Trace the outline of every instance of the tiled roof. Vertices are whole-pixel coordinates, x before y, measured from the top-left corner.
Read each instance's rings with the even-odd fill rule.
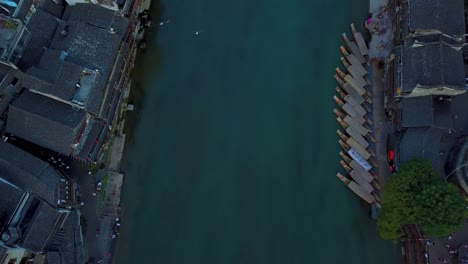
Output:
[[[61,259],[60,253],[58,252],[48,251],[46,254],[46,264],[62,264]]]
[[[465,33],[464,4],[464,0],[409,0],[409,16],[410,28],[414,30],[437,30],[447,34],[460,35]]]
[[[76,264],[85,262],[84,257],[84,249],[81,239],[81,228],[78,223],[78,217],[76,211],[72,211],[68,216],[59,232],[56,233],[56,235],[46,249],[49,253],[53,252],[55,258],[57,256],[59,257],[58,261],[60,262],[47,262],[47,264],[57,263],[64,264]],[[54,258],[54,261],[58,260]]]
[[[441,86],[465,88],[465,77],[463,59],[463,51],[460,49],[453,48],[440,42],[423,44],[415,42],[412,38],[406,42],[403,48],[401,58],[401,68],[402,74],[401,86],[404,91],[412,91],[417,85],[422,88],[427,87]]]
[[[1,141],[0,144],[0,171],[7,172],[0,176],[23,190],[31,193],[37,196],[53,205],[57,204],[56,190],[60,180],[60,175],[47,163],[16,147],[8,143]]]
[[[108,31],[86,23],[81,22],[77,26],[74,36],[69,36],[72,37],[69,47],[66,49],[69,55],[66,59],[70,61],[82,66],[93,70],[97,69],[107,75],[110,73],[113,63],[116,57],[121,38],[118,34],[113,34]]]
[[[38,67],[31,67],[26,73],[30,75],[52,84],[53,85],[39,85],[28,88],[33,90],[52,95],[67,101],[71,101],[77,84],[79,81],[83,68],[73,63],[60,59],[62,55],[62,51],[57,50],[47,49],[42,58]]]
[[[431,126],[433,123],[433,113],[432,96],[423,96],[419,97],[405,98],[402,103],[402,127],[412,127]]]
[[[26,230],[22,230],[23,233],[18,244],[21,246],[34,252],[40,252],[44,250],[50,240],[55,234],[57,231],[59,226],[63,221],[63,215],[51,206],[43,202],[40,202],[34,214],[31,219],[22,219],[22,221],[26,221],[30,222],[26,225],[23,225]],[[27,212],[24,217],[28,217]]]
[[[3,175],[7,173],[0,166],[0,226],[6,224],[10,219],[21,200],[25,192],[14,186],[2,179]]]
[[[56,3],[55,1],[49,0],[41,0],[39,4],[38,8],[58,18],[61,18],[64,10],[64,6],[61,4]]]
[[[35,13],[32,15],[30,20],[27,25],[28,30],[32,33],[40,36],[46,39],[52,39],[55,32],[59,23],[58,19],[50,14],[42,10],[37,9]]]
[[[443,128],[444,129],[451,129],[453,125],[452,119],[451,102],[444,99],[444,97],[432,96],[422,96],[418,97],[412,97],[404,98],[402,102],[402,127],[422,127],[426,126]],[[440,97],[443,100],[439,100]]]
[[[50,44],[51,39],[47,39],[35,34],[30,34],[30,39],[27,43],[23,51],[22,56],[18,64],[18,68],[23,71],[27,70],[33,66],[38,64],[45,50]]]
[[[404,133],[399,144],[400,151],[399,152],[400,157],[400,161],[404,163],[416,158],[425,159],[429,159],[438,172],[443,170],[443,164],[445,160],[441,160],[441,155],[439,154],[441,149],[441,140],[444,134],[443,130],[437,128],[423,127],[419,127],[417,128],[408,128]]]
[[[85,119],[85,112],[81,110],[74,110],[71,106],[38,94],[30,92],[24,92],[10,107],[7,123],[7,131],[24,139],[41,146],[58,152],[67,155],[70,153],[70,149]]]
[[[123,35],[126,31],[129,24],[129,19],[124,17],[120,15],[116,12],[98,5],[79,3],[75,5],[67,7],[66,14],[64,17],[64,20],[73,21],[80,21],[85,22],[104,29],[112,29],[118,34]]]

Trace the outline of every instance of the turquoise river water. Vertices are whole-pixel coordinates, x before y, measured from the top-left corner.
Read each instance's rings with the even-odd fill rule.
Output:
[[[244,0],[230,1],[208,0],[162,0],[162,20],[171,20],[162,27],[156,25],[148,35],[146,51],[136,70],[136,85],[140,90],[140,101],[135,103],[138,113],[124,169],[125,173],[122,232],[115,263],[208,264],[288,264],[317,263],[378,264],[399,263],[399,251],[396,245],[379,239],[374,223],[361,203],[334,175],[340,170],[336,130],[338,125],[332,112],[335,82],[333,78],[335,67],[339,65],[341,32],[348,31],[350,21],[360,25],[367,15],[368,2],[360,0],[288,0]]]

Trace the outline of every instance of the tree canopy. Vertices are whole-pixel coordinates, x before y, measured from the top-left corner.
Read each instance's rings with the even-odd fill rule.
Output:
[[[383,200],[381,216],[377,222],[378,230],[382,238],[396,241],[402,235],[401,231],[401,227],[406,224],[417,224],[427,236],[443,236],[448,234],[453,231],[458,230],[463,224],[465,217],[465,202],[463,197],[456,186],[443,180],[438,176],[431,163],[425,160],[413,160],[403,165],[397,173],[391,176],[387,184],[383,193]]]

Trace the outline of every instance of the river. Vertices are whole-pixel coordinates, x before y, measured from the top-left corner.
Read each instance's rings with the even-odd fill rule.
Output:
[[[339,65],[341,32],[349,31],[349,22],[361,23],[367,15],[367,1],[289,0],[244,0],[230,1],[208,0],[162,0],[159,11],[153,8],[153,14],[162,10],[162,20],[171,20],[161,27],[157,25],[148,36],[146,50],[136,69],[137,116],[132,114],[134,129],[124,168],[125,174],[122,231],[115,263],[207,264],[277,264],[315,263],[382,264],[399,262],[399,251],[394,243],[383,241],[378,237],[374,223],[361,203],[334,175],[340,170],[336,130],[338,125],[332,112],[334,106],[334,68]]]

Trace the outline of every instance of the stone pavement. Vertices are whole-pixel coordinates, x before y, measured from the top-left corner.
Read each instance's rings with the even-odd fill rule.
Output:
[[[450,245],[452,252],[458,250],[458,249],[462,250],[464,245],[468,245],[468,223],[465,222],[463,229],[455,234],[451,240],[448,233],[446,237],[433,239],[429,238],[430,242],[434,242],[434,245],[431,244],[426,246],[426,252],[428,255],[428,263],[434,264],[437,263],[445,263],[439,259],[445,259],[449,263],[459,263],[458,258],[458,254],[449,252],[450,250],[446,248],[446,245]]]
[[[110,152],[109,154],[108,171],[115,172],[119,172],[120,170],[120,164],[122,157],[124,149],[125,141],[126,137],[123,133],[122,135],[114,137]]]
[[[378,67],[378,61],[373,59],[370,63],[370,75],[372,84],[372,95],[373,107],[372,111],[373,115],[373,123],[374,137],[376,141],[375,144],[376,162],[378,166],[376,172],[379,184],[383,187],[388,179],[390,172],[387,157],[387,140],[391,125],[387,120],[385,113],[384,104],[384,69]]]

